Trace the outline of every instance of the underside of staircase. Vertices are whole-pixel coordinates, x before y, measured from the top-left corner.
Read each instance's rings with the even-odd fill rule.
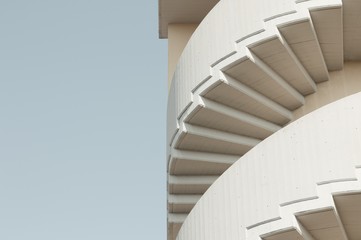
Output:
[[[345,62],[361,60],[361,1],[345,0],[341,2],[334,1],[330,4],[322,4],[326,1],[297,1],[297,10],[264,19],[264,28],[254,34],[234,42],[236,50],[211,66],[212,77],[203,81],[186,94],[191,95],[192,101],[173,119],[175,127],[168,134],[168,239],[174,239],[188,214],[208,188],[234,163],[255,146],[296,119],[295,112],[307,103],[307,97],[318,93],[318,86],[328,81],[333,72],[342,71]],[[353,226],[340,225],[338,210],[346,208],[346,201],[357,201],[357,211],[361,211],[361,195],[343,195],[334,197],[337,208],[329,208],[318,211],[297,214],[297,219],[315,239],[347,239],[345,232],[360,231]],[[285,231],[262,237],[267,240],[303,239],[295,229],[286,229]],[[325,238],[321,229],[335,227],[329,234],[334,233],[336,237]],[[345,219],[353,218],[352,212],[345,212],[341,217]],[[319,218],[319,227],[312,230],[312,222]]]

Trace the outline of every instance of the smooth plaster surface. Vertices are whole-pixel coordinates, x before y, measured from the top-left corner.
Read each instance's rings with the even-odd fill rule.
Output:
[[[327,104],[347,96],[361,91],[361,62],[345,62],[343,70],[330,72],[329,75],[330,76],[329,81],[324,82],[317,85],[317,91],[315,94],[311,94],[305,97],[305,105],[301,107],[294,111],[294,120],[295,120]]]
[[[179,58],[181,55],[185,47],[198,25],[199,24],[169,24],[168,27],[168,87],[170,87],[173,75],[177,65]]]

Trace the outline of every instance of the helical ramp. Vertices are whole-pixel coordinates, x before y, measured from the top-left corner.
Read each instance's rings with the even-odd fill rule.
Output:
[[[345,239],[361,239],[361,96],[361,61],[361,0],[251,0],[221,0],[206,16],[189,41],[180,58],[175,71],[168,99],[167,143],[168,197],[168,239],[190,240],[215,239],[258,239],[275,240],[298,239]]]

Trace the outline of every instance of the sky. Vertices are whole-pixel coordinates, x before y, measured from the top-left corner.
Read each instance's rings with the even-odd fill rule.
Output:
[[[166,239],[166,173],[165,146],[167,83],[167,41],[158,39],[158,0],[153,0],[0,0],[0,240],[25,240]]]

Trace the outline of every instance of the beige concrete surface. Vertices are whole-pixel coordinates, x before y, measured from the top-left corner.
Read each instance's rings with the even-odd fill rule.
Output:
[[[349,95],[354,94],[361,91],[361,62],[344,62],[344,69],[340,71],[329,72],[330,80],[317,85],[317,93],[309,95],[305,97],[305,105],[301,107],[294,111],[294,120],[295,120],[325,105]]]
[[[216,4],[220,0],[182,0],[178,1],[168,0],[158,0],[159,12],[159,38],[165,38],[169,37],[169,30],[168,26],[173,23],[185,24],[194,23],[200,23],[203,19]]]
[[[197,27],[199,25],[197,24],[172,24],[168,25],[168,86],[172,85],[171,84],[172,79],[176,66],[177,63],[188,41]]]

